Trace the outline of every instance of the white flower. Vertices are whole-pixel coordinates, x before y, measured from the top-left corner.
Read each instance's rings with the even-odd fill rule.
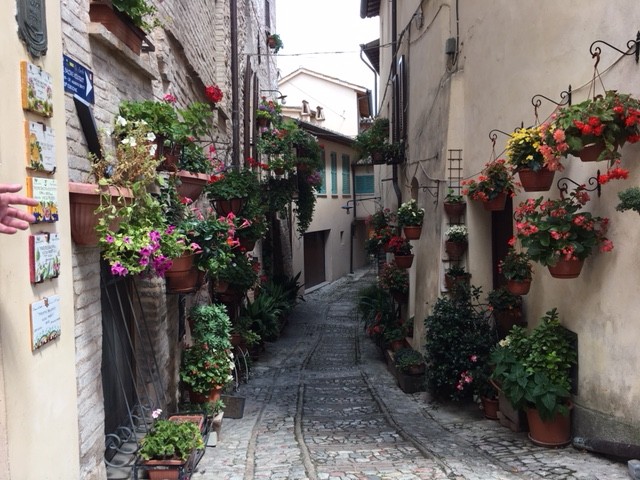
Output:
[[[157,144],[152,144],[149,148],[149,152],[151,156],[155,156],[157,148]]]
[[[162,409],[157,409],[152,412],[152,418],[156,419],[161,415],[162,411]]]
[[[127,137],[120,142],[125,145],[130,145],[131,147],[135,147],[137,144],[135,137]]]
[[[156,138],[155,134],[153,132],[149,132],[148,134],[147,132],[146,139],[150,142],[154,142]]]
[[[124,117],[120,116],[118,116],[115,123],[119,126],[122,127],[126,126],[128,122],[127,121]]]

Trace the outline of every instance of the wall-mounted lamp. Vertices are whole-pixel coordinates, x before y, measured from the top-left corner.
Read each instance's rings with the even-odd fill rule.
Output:
[[[278,96],[274,98],[277,100],[280,100],[282,105],[284,105],[286,104],[286,100],[287,95],[283,95],[279,90],[267,89],[263,90],[260,90],[260,92],[274,92],[278,93]]]

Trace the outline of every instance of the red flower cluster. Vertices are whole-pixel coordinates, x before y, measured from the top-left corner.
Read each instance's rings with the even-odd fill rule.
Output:
[[[616,160],[615,167],[611,168],[604,174],[599,175],[598,180],[599,184],[605,184],[611,180],[622,179],[627,179],[629,175],[629,170],[624,169],[619,166],[619,161]]]
[[[205,95],[209,101],[215,104],[220,102],[223,97],[223,93],[221,89],[217,85],[213,84],[205,88]]]
[[[264,170],[269,170],[269,165],[255,160],[251,157],[248,157],[247,160],[248,165],[252,168],[260,168]]]
[[[209,183],[215,183],[224,179],[224,175],[222,174],[214,174],[210,176],[208,184]]]

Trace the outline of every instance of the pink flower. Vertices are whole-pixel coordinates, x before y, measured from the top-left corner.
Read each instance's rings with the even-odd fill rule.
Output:
[[[559,143],[565,142],[566,137],[565,134],[564,130],[560,129],[556,129],[553,134],[553,137],[556,142]]]
[[[600,252],[608,252],[612,251],[614,247],[612,241],[605,239],[600,247]]]
[[[166,103],[174,104],[177,102],[177,98],[173,95],[170,93],[168,93],[163,96],[163,101],[168,102]]]

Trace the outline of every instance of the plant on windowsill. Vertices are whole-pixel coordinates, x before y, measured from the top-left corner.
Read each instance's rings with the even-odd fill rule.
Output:
[[[560,325],[557,309],[554,308],[546,313],[537,327],[528,336],[524,328],[514,327],[506,338],[495,347],[491,354],[491,362],[495,367],[491,377],[514,407],[526,409],[531,431],[530,439],[536,443],[546,446],[557,446],[567,444],[570,439],[570,419],[569,415],[571,390],[570,369],[576,363],[577,358],[570,332]],[[549,440],[542,438],[545,428],[551,427],[550,422],[560,422],[555,437]],[[535,417],[542,420],[542,431],[538,430],[539,422]]]
[[[514,196],[517,191],[517,185],[513,180],[513,176],[504,159],[496,159],[487,163],[477,179],[465,180],[460,183],[465,186],[463,194],[468,196],[474,200],[482,202],[486,210],[491,210],[495,211],[504,209],[507,196]]]
[[[359,153],[361,158],[371,157],[373,165],[386,163],[387,150],[389,145],[389,119],[382,117],[377,117],[373,122],[369,128],[358,134],[355,138],[354,146]]]

